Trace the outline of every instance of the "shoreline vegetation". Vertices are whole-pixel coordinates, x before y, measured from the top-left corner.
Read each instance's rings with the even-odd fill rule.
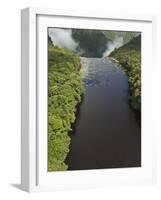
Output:
[[[75,121],[76,117],[76,110],[77,106],[81,101],[81,96],[83,92],[83,83],[80,72],[80,68],[81,62],[79,56],[67,50],[60,48],[54,46],[51,41],[50,37],[48,37],[48,171],[63,171],[68,169],[68,167],[65,163],[65,160],[69,151],[70,140],[70,136],[68,134],[72,129],[72,125]]]
[[[141,35],[139,35],[126,44],[119,48],[115,50],[111,53],[109,57],[115,60],[118,65],[124,72],[128,77],[129,89],[129,99],[131,107],[136,111],[140,113],[141,113]]]
[[[129,90],[129,101],[131,106],[138,114],[139,117],[141,113],[141,35],[138,36],[131,39],[132,35],[127,34],[124,39],[131,40],[122,46],[115,49],[109,56],[101,57],[104,50],[105,50],[107,41],[109,41],[103,33],[88,31],[80,31],[74,30],[73,33],[74,39],[79,43],[79,47],[76,52],[55,46],[48,35],[48,171],[64,171],[68,169],[68,165],[66,163],[67,156],[69,152],[72,130],[75,125],[78,112],[81,103],[83,99],[84,85],[84,80],[88,75],[88,59],[85,57],[93,57],[108,58],[119,67],[128,76]],[[93,42],[98,35],[102,40],[94,43]],[[102,44],[104,43],[102,49],[98,49]],[[122,33],[116,33],[117,35]]]

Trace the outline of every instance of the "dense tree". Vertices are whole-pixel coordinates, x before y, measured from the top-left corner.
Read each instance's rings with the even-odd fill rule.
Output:
[[[141,111],[141,35],[139,35],[139,36],[133,39],[128,43],[127,44],[111,53],[111,55],[119,61],[121,67],[128,76],[129,85],[130,91],[130,101],[133,108],[138,111]]]
[[[83,89],[83,83],[80,74],[80,61],[79,56],[73,53],[63,49],[55,47],[52,45],[50,37],[48,37],[48,171],[59,171],[66,170],[68,167],[64,162],[69,151],[70,138],[68,134],[71,129],[71,125],[75,120],[75,116],[76,108],[77,104],[81,101],[81,96]]]

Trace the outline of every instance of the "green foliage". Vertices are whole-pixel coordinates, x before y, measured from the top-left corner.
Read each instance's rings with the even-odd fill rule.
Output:
[[[122,47],[112,52],[110,56],[112,56],[118,60],[120,64],[121,67],[128,76],[129,85],[130,91],[130,99],[132,107],[136,110],[141,111],[141,35],[132,40],[128,43]]]
[[[75,116],[76,108],[77,104],[81,101],[81,95],[83,91],[83,82],[80,75],[80,58],[73,53],[63,49],[59,48],[53,46],[49,37],[48,38],[48,171],[58,171],[67,170],[68,166],[64,162],[69,151],[70,138],[67,132],[71,131],[71,125],[75,120]]]
[[[109,40],[107,38],[101,31],[91,30],[87,30],[73,29],[72,31],[72,35],[74,39],[78,44],[78,48],[77,51],[81,56],[90,57],[101,57],[103,53],[106,49],[107,48],[106,45]]]
[[[138,35],[138,32],[134,32],[120,31],[113,31],[107,30],[109,31],[102,31],[106,37],[112,41],[116,39],[117,38],[122,37],[123,39],[123,43],[125,44],[131,40]]]

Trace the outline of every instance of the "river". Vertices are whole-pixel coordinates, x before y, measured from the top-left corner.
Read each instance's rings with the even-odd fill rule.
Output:
[[[88,72],[84,79],[85,89],[82,101],[78,109],[76,121],[73,127],[73,130],[70,134],[71,138],[70,151],[67,157],[66,161],[69,170],[97,169],[131,167],[141,167],[141,129],[136,119],[135,113],[130,107],[128,101],[128,77],[108,58],[84,58],[88,64]]]

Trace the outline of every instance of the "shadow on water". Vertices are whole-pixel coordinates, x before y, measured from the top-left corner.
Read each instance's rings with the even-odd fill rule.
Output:
[[[76,131],[76,128],[79,123],[80,117],[81,105],[84,100],[85,96],[84,98],[84,94],[83,93],[81,97],[81,101],[80,104],[79,102],[77,106],[75,115],[76,119],[75,121],[71,126],[72,132],[71,130],[68,134],[70,135],[68,136],[73,136]]]
[[[140,129],[141,129],[141,112],[139,111],[137,111],[131,108],[132,109],[134,113],[135,119]]]
[[[88,76],[85,81],[85,91],[82,97],[82,102],[77,106],[76,121],[72,126],[72,130],[69,134],[71,138],[70,151],[65,162],[67,163],[69,171],[70,170],[97,169],[131,167],[141,167],[141,129],[139,123],[141,119],[140,114],[133,111],[129,105],[128,96],[128,79],[114,64],[107,59],[95,58],[88,58],[89,68]]]

